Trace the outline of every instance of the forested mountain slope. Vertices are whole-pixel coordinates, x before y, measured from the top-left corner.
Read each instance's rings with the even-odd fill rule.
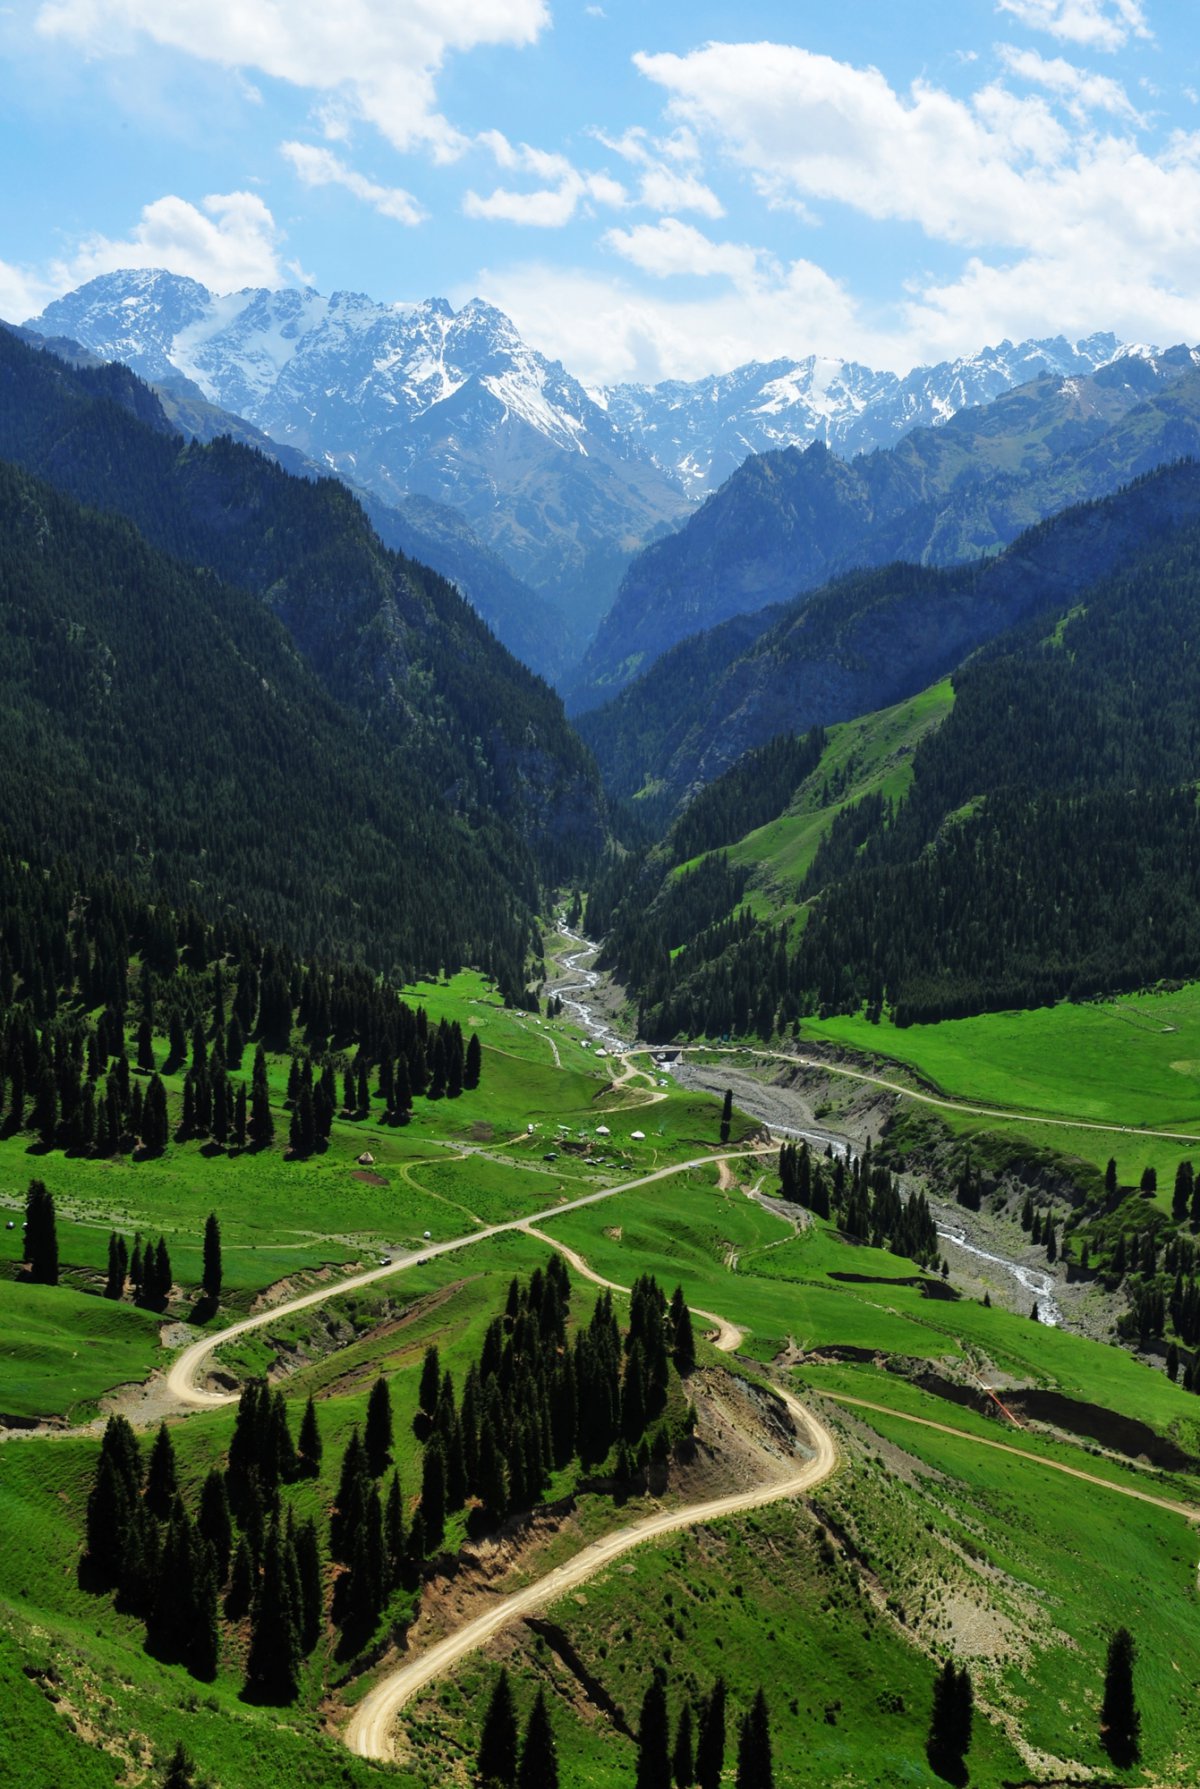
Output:
[[[1142,546],[1074,581],[1032,581],[1023,621],[974,656],[956,672],[954,706],[914,753],[910,791],[898,807],[885,798],[865,798],[838,817],[796,892],[809,909],[797,940],[735,914],[746,874],[710,855],[693,872],[640,886],[616,905],[608,952],[642,996],[648,1035],[772,1028],[802,1012],[890,1007],[900,1023],[1123,989],[1200,972],[1200,826],[1196,797],[1200,728],[1193,696],[1200,615],[1200,471],[1183,465],[1148,478],[1110,502],[1046,525],[1020,544],[1027,557],[1068,546],[1080,515],[1139,521]]]
[[[403,747],[407,777],[427,784],[427,794],[457,812],[498,816],[552,873],[596,848],[603,834],[594,769],[550,690],[506,651],[447,580],[381,545],[354,498],[339,482],[294,478],[253,450],[225,439],[188,444],[171,428],[154,393],[121,366],[77,370],[32,349],[0,331],[0,457],[18,462],[84,503],[126,515],[154,547],[256,593],[284,623],[328,692],[357,711],[380,750]]]
[[[621,798],[649,791],[667,812],[732,765],[742,753],[784,732],[802,731],[884,707],[915,693],[953,669],[969,652],[1034,610],[1089,585],[1200,512],[1200,468],[1184,463],[1101,502],[1074,508],[1025,534],[996,559],[944,571],[905,564],[849,575],[810,597],[732,621],[677,645],[604,709],[579,718],[579,730],[595,752],[610,791]]]
[[[321,955],[356,954],[399,973],[472,960],[491,964],[509,987],[520,985],[535,879],[499,828],[477,834],[430,802],[428,786],[325,693],[281,626],[257,600],[202,569],[183,567],[146,545],[126,520],[93,514],[16,467],[0,463],[0,627],[0,804],[11,849],[39,863],[62,856],[79,876],[118,873],[151,897],[218,915],[244,916],[274,940]]]
[[[1176,349],[1158,357],[1125,356],[1085,378],[1043,376],[982,406],[961,411],[940,427],[915,429],[892,448],[843,462],[818,443],[804,453],[792,447],[747,460],[678,532],[644,550],[634,561],[567,695],[573,708],[588,708],[648,669],[659,655],[686,635],[818,587],[852,568],[884,565],[896,559],[943,566],[996,551],[1031,525],[1071,504],[1110,493],[1147,470],[1200,450],[1200,376],[1192,349]]]

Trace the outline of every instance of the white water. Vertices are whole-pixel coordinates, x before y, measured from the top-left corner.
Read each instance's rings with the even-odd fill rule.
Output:
[[[967,1241],[962,1233],[952,1226],[938,1228],[938,1235],[954,1242],[957,1247],[982,1260],[1000,1267],[1037,1300],[1039,1321],[1057,1328],[1062,1323],[1062,1314],[1054,1296],[1055,1281],[1051,1275],[1041,1270],[1015,1263]]]
[[[579,948],[563,959],[563,968],[582,979],[555,991],[587,1031],[606,1048],[619,1052],[633,1047],[593,1014],[586,998],[602,980],[598,971],[580,967],[581,959],[595,953],[598,947],[561,924],[558,930]],[[978,1259],[1000,1268],[1037,1301],[1039,1321],[1056,1328],[1062,1324],[1062,1312],[1054,1296],[1055,1281],[1049,1273],[1011,1261],[970,1242],[956,1226],[938,1226],[937,1234]],[[831,1144],[836,1155],[850,1156],[849,1142],[831,1133],[790,1127],[776,1123],[762,1113],[755,1113],[753,1098],[743,1090],[739,1095],[740,1108],[767,1124],[772,1134],[806,1141],[822,1151]]]

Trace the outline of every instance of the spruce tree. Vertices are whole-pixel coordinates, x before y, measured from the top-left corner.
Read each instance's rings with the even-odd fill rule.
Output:
[[[127,1268],[127,1260],[124,1242],[115,1231],[110,1234],[108,1249],[108,1261],[104,1297],[110,1300],[120,1300],[123,1294]]]
[[[723,1678],[718,1677],[701,1707],[695,1761],[695,1778],[699,1789],[719,1789],[724,1763],[726,1736],[726,1688]]]
[[[476,1778],[482,1789],[514,1789],[516,1781],[518,1736],[516,1715],[507,1671],[502,1667],[495,1685],[482,1731],[476,1767]]]
[[[161,1782],[161,1789],[196,1789],[195,1763],[180,1740],[176,1746]]]
[[[733,1094],[732,1089],[726,1089],[724,1094],[720,1125],[720,1140],[723,1145],[729,1142],[731,1125],[733,1110]]]
[[[693,1721],[691,1705],[685,1701],[679,1717],[675,1744],[672,1755],[672,1775],[676,1789],[690,1789],[695,1782],[695,1770],[693,1740]]]
[[[253,1067],[249,1133],[252,1143],[259,1148],[267,1147],[274,1139],[274,1123],[271,1110],[265,1050],[261,1041],[257,1047]]]
[[[750,1710],[740,1722],[736,1783],[738,1789],[774,1789],[774,1781],[769,1726],[769,1716],[764,1693],[760,1687]]]
[[[669,1315],[674,1363],[679,1374],[684,1377],[694,1369],[696,1362],[696,1349],[690,1311],[685,1301],[681,1285],[677,1286],[672,1297]]]
[[[418,1391],[418,1409],[431,1423],[435,1413],[441,1387],[441,1373],[437,1347],[431,1344],[427,1349],[424,1357]]]
[[[285,1540],[277,1515],[272,1521],[265,1546],[262,1575],[254,1601],[250,1646],[247,1661],[247,1685],[262,1699],[288,1702],[296,1693],[301,1654],[300,1647],[299,1612],[294,1603],[293,1584],[297,1576],[294,1559],[285,1558]]]
[[[391,1456],[393,1429],[390,1394],[386,1379],[381,1375],[374,1381],[368,1402],[364,1438],[368,1469],[373,1477],[379,1477],[386,1468]]]
[[[516,1780],[517,1789],[559,1789],[557,1754],[543,1690],[539,1689],[525,1732]]]
[[[178,1491],[178,1476],[173,1443],[165,1422],[161,1422],[151,1452],[146,1475],[145,1502],[150,1512],[161,1520],[167,1520]]]
[[[295,1551],[300,1593],[300,1640],[302,1653],[306,1656],[313,1650],[320,1636],[323,1612],[323,1587],[319,1540],[314,1520],[310,1517],[300,1526],[295,1539]]]
[[[214,1467],[208,1474],[202,1487],[197,1525],[199,1532],[211,1550],[216,1584],[224,1584],[228,1576],[233,1537],[232,1519],[224,1474]]]
[[[300,1469],[305,1476],[314,1477],[318,1475],[322,1456],[322,1444],[313,1397],[311,1392],[307,1401],[298,1436],[297,1452]]]
[[[427,1548],[432,1549],[439,1547],[444,1536],[446,1509],[446,1478],[444,1452],[440,1438],[434,1434],[426,1446],[423,1463],[421,1505]]]
[[[1104,1690],[1100,1716],[1100,1736],[1102,1744],[1116,1768],[1128,1769],[1140,1758],[1140,1715],[1136,1705],[1133,1678],[1136,1648],[1130,1631],[1122,1626],[1111,1637],[1108,1648]]]
[[[31,1282],[56,1287],[59,1277],[59,1263],[54,1198],[41,1180],[34,1179],[29,1182],[26,1204],[24,1251]]]
[[[479,1086],[482,1062],[482,1051],[478,1035],[473,1032],[467,1043],[465,1052],[463,1085],[468,1090],[473,1090]]]
[[[669,1725],[665,1690],[661,1674],[656,1670],[643,1697],[638,1728],[638,1744],[635,1789],[670,1789],[671,1775]]]

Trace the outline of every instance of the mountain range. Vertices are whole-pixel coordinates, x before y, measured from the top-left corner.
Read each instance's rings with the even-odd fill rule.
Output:
[[[891,447],[916,428],[938,433],[950,419],[1032,380],[1086,381],[1108,366],[1157,358],[1103,333],[1073,344],[1060,337],[992,347],[901,376],[828,357],[755,363],[704,380],[591,390],[525,342],[504,313],[476,299],[455,310],[445,299],[384,305],[362,295],[294,289],[215,295],[194,281],[156,270],[103,275],[51,304],[30,327],[129,365],[205,431],[204,405],[241,419],[310,465],[339,475],[401,516],[399,523],[372,517],[380,531],[453,578],[513,650],[556,679],[579,657],[612,603],[633,555],[675,529],[751,455],[820,443],[841,457]],[[505,587],[497,562],[518,582]]]
[[[580,666],[564,687],[575,710],[594,706],[652,667],[661,654],[689,635],[809,591],[850,570],[901,561],[946,566],[996,552],[1030,526],[1075,502],[1102,496],[1154,467],[1200,451],[1200,351],[1181,347],[1162,353],[1124,353],[1086,377],[1044,374],[985,405],[963,410],[942,425],[911,430],[896,446],[844,461],[818,442],[805,451],[789,448],[752,456],[673,534],[645,550],[633,563]]]

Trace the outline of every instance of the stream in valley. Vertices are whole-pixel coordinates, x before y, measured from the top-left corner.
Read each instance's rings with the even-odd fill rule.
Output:
[[[563,969],[575,979],[552,989],[597,1045],[611,1053],[620,1054],[638,1046],[613,1030],[610,1016],[604,1009],[599,990],[609,984],[604,973],[582,965],[599,947],[562,925],[558,930],[575,948],[561,959]],[[1037,1304],[1039,1320],[1052,1327],[1060,1326],[1063,1314],[1056,1299],[1054,1277],[1043,1269],[1014,1262],[969,1240],[962,1226],[944,1222],[937,1227],[937,1236],[972,1257],[1004,1272]],[[741,1109],[766,1125],[773,1136],[804,1141],[823,1152],[830,1147],[835,1154],[848,1155],[853,1145],[837,1132],[795,1126],[781,1120],[780,1113],[787,1102],[787,1090],[757,1082],[740,1074],[735,1096]],[[681,1084],[707,1088],[707,1082],[723,1079],[715,1073],[701,1074],[681,1056],[677,1061],[655,1064],[660,1076],[670,1075]]]

